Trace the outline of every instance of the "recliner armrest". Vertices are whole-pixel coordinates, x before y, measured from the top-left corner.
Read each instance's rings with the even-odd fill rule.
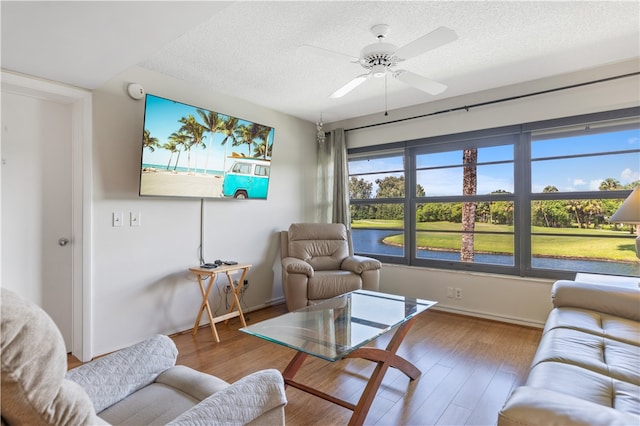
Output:
[[[306,274],[309,277],[313,277],[314,273],[313,267],[308,263],[300,259],[292,257],[287,257],[282,260],[282,268],[288,273]]]
[[[376,259],[371,258],[363,256],[357,256],[353,255],[355,256],[350,256],[344,259],[341,265],[341,269],[353,272],[359,274],[361,274],[366,271],[371,270],[381,269],[381,262]]]
[[[175,365],[178,352],[174,342],[166,335],[156,335],[137,344],[112,353],[77,367],[67,372],[65,378],[79,384],[89,396],[97,413],[120,401],[143,387],[155,381],[158,375],[169,368]]]
[[[284,386],[284,381],[280,372],[274,369],[267,369],[248,375],[222,390],[217,392],[204,400],[169,423],[171,425],[217,424],[226,425],[241,425],[249,423],[271,410],[285,406],[287,402]]]

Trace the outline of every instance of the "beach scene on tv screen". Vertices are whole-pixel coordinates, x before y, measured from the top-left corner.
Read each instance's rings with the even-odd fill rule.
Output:
[[[249,198],[266,199],[269,183],[274,131],[271,127],[152,95],[146,95],[140,178],[140,196],[190,197],[201,198]]]

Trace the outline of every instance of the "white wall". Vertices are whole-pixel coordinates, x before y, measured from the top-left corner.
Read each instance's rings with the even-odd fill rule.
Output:
[[[346,132],[346,141],[349,148],[360,147],[502,126],[624,108],[640,105],[640,77],[636,76],[624,78],[542,95],[461,111]],[[501,320],[532,325],[542,325],[551,308],[549,293],[553,280],[536,279],[455,271],[448,271],[393,265],[384,265],[381,275],[381,290],[416,297],[439,301],[437,308]],[[497,99],[541,91],[640,71],[640,62],[636,59],[599,68],[450,99],[389,112],[386,118],[382,113],[329,124],[328,129],[342,128],[347,129],[406,118]],[[463,294],[462,301],[446,297],[446,287],[462,288]]]
[[[126,93],[126,84],[137,81],[149,93],[265,124],[276,128],[268,200],[205,200],[205,260],[230,259],[253,264],[248,277],[250,285],[243,302],[251,309],[282,299],[278,231],[285,229],[293,222],[310,221],[314,218],[315,175],[304,171],[315,170],[316,157],[314,124],[134,66],[94,91],[93,200],[93,298],[93,354],[98,355],[136,342],[156,333],[171,333],[192,328],[201,299],[195,278],[186,269],[197,264],[200,232],[200,200],[138,197],[138,180],[144,110],[144,102],[132,100]],[[112,212],[123,212],[125,219],[123,227],[112,227]],[[141,212],[141,227],[129,227],[129,212]],[[220,314],[226,310],[217,293],[211,305]]]
[[[542,326],[551,308],[550,299],[550,290],[553,280],[516,277],[506,275],[453,271],[386,264],[382,267],[380,291],[401,294],[406,296],[438,301],[435,309],[531,326]],[[447,287],[462,289],[462,300],[447,297]]]

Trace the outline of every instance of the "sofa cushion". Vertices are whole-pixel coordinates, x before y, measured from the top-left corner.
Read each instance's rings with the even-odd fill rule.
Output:
[[[564,307],[566,308],[557,308],[551,311],[545,324],[544,333],[557,328],[567,328],[605,337],[625,343],[637,345],[640,340],[640,323],[632,320],[585,309]]]
[[[542,338],[532,362],[532,366],[550,362],[569,364],[613,378],[640,386],[640,347],[624,343],[601,336],[570,329],[556,328],[545,333]]]
[[[640,387],[634,384],[615,379],[603,374],[586,369],[576,365],[554,362],[542,362],[532,368],[526,382],[526,386],[548,390],[567,395],[605,407],[610,407],[622,412],[634,415],[640,414]]]
[[[1,309],[2,313],[0,350],[1,356],[1,398],[2,418],[9,424],[32,424],[42,425],[65,424],[76,425],[102,423],[96,417],[91,400],[81,387],[70,381],[64,379],[67,368],[67,356],[63,338],[53,321],[42,309],[3,287],[1,294]]]
[[[185,393],[164,384],[152,383],[99,413],[99,417],[112,425],[164,425],[199,403],[201,401]]]

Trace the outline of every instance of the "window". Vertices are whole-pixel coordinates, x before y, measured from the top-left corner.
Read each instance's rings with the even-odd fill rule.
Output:
[[[362,156],[351,156],[349,160],[349,176],[350,212],[352,223],[352,238],[355,250],[364,254],[375,254],[379,259],[400,262],[405,256],[404,243],[390,240],[404,234],[405,224],[406,185],[405,176],[404,153],[399,151]]]
[[[256,165],[255,168],[255,175],[258,176],[269,176],[269,166]]]
[[[442,147],[423,147],[411,150],[416,160],[416,198],[414,243],[416,264],[429,265],[431,260],[440,261],[514,266],[514,229],[513,225],[514,191],[514,152],[516,137],[507,137],[457,141],[450,141]]]
[[[245,174],[251,174],[251,164],[245,163],[235,163],[232,170],[234,173]]]
[[[633,245],[628,236],[634,231],[633,227],[609,223],[608,219],[618,208],[633,187],[637,186],[640,178],[640,164],[638,123],[625,120],[585,125],[580,128],[570,127],[531,133],[531,195],[530,199],[531,219],[531,269],[538,269],[604,273],[626,275],[638,275],[638,264]]]
[[[376,151],[374,147],[349,150],[349,164],[352,231],[355,251],[392,263],[503,273],[527,276],[571,277],[577,271],[626,275],[640,275],[640,263],[634,251],[635,226],[608,223],[608,219],[640,181],[640,120],[636,109],[498,128],[387,145],[385,151]]]

